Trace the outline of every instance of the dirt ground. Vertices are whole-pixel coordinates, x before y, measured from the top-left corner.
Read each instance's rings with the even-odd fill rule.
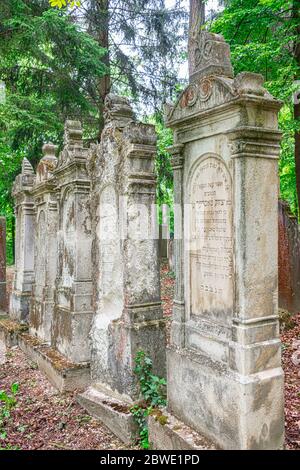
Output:
[[[17,407],[12,410],[11,417],[6,428],[7,434],[5,445],[24,450],[50,449],[95,449],[100,450],[125,449],[125,446],[102,425],[96,420],[90,417],[76,402],[75,393],[59,394],[39,371],[34,363],[27,359],[17,347],[8,351],[6,364],[0,365],[0,390],[9,391],[11,384],[15,382],[19,382],[19,391],[17,395]],[[300,449],[300,314],[294,316],[295,327],[282,334],[283,348],[283,365],[285,372],[286,449]],[[162,278],[162,297],[164,313],[169,319],[171,315],[174,281],[173,273],[169,272],[167,266],[163,265],[161,270]],[[4,445],[4,441],[0,439],[0,447]],[[169,333],[170,321],[167,329]]]

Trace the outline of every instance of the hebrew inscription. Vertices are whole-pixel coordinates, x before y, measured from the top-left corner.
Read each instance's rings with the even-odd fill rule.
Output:
[[[190,216],[189,220],[190,234],[190,283],[191,287],[190,296],[191,315],[207,315],[225,313],[232,309],[233,299],[233,270],[232,241],[232,196],[231,179],[225,164],[219,159],[213,156],[205,159],[197,167],[191,180],[190,193]]]

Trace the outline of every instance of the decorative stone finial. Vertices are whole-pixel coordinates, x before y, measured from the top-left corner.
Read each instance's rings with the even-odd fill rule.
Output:
[[[106,123],[111,121],[116,120],[121,122],[124,121],[124,126],[129,121],[134,119],[134,113],[130,105],[128,100],[124,97],[112,94],[108,94],[105,100],[104,116]]]
[[[45,160],[49,161],[53,160],[57,161],[56,155],[55,154],[57,150],[57,146],[49,142],[50,143],[45,143],[42,148],[43,156],[42,160],[44,161]]]
[[[22,175],[34,175],[34,171],[32,166],[28,159],[26,158],[24,158],[22,162]]]
[[[70,147],[81,147],[83,146],[82,139],[82,135],[83,133],[81,123],[80,121],[76,121],[68,120],[65,122],[64,135],[64,145]]]
[[[55,155],[57,148],[58,147],[51,143],[47,143],[42,146],[43,157],[40,161],[37,167],[37,173],[36,182],[37,184],[41,182],[45,181],[52,177],[58,161]]]
[[[199,77],[207,75],[218,75],[233,78],[233,71],[230,58],[230,47],[224,40],[223,36],[207,32],[208,31],[200,31],[198,29],[190,40],[189,47],[189,69],[190,83]]]

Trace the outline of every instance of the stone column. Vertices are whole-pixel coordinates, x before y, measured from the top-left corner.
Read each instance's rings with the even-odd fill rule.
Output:
[[[185,305],[184,294],[183,261],[184,258],[183,253],[183,239],[184,235],[183,230],[184,205],[183,198],[183,171],[184,159],[183,152],[184,146],[181,144],[176,144],[168,149],[172,156],[172,161],[174,188],[174,254],[175,264],[174,269],[176,277],[175,280],[175,288],[173,308],[173,315],[171,329],[171,344],[180,347],[184,347],[184,341]]]
[[[15,273],[12,293],[10,301],[10,317],[15,320],[20,321],[28,321],[29,309],[32,293],[32,287],[34,279],[34,204],[31,192],[34,183],[35,177],[33,169],[29,161],[25,157],[22,164],[22,172],[17,177],[14,184],[12,193],[15,200],[16,230],[15,247]]]
[[[35,205],[35,279],[33,289],[33,295],[30,313],[30,334],[35,335],[42,340],[50,344],[51,340],[51,332],[53,324],[55,286],[58,253],[57,246],[57,232],[58,222],[56,192],[56,184],[53,172],[57,165],[57,159],[55,153],[57,147],[50,143],[43,146],[43,156],[38,165],[36,179],[32,192]]]
[[[58,164],[53,174],[57,184],[58,209],[59,215],[57,238],[58,238],[58,259],[54,315],[52,331],[52,344],[62,354],[75,363],[90,362],[90,349],[89,334],[93,312],[92,305],[91,226],[89,208],[90,180],[87,171],[87,151],[83,146],[81,122],[76,121],[65,121],[64,148],[58,159]]]
[[[106,99],[105,116],[105,124],[100,145],[92,147],[89,163],[92,180],[91,210],[92,216],[93,252],[94,307],[96,312],[91,330],[92,346],[92,377],[95,384],[94,388],[84,399],[93,401],[98,396],[97,403],[100,408],[99,417],[106,422],[105,413],[101,408],[101,400],[117,397],[123,402],[131,402],[138,398],[137,380],[133,371],[135,356],[138,350],[143,350],[152,358],[154,374],[165,375],[165,323],[162,312],[160,294],[159,261],[155,199],[156,185],[154,170],[154,159],[156,151],[156,136],[153,126],[142,124],[135,121],[132,109],[126,99],[110,94]]]
[[[175,225],[183,223],[176,246],[176,288],[171,345],[168,351],[168,402],[170,423],[173,417],[190,427],[191,437],[195,431],[223,449],[280,449],[283,445],[284,429],[283,404],[283,377],[277,306],[277,249],[278,159],[281,134],[278,130],[277,114],[281,104],[263,88],[263,77],[252,73],[242,73],[233,79],[229,47],[221,37],[201,31],[192,51],[193,56],[190,84],[182,93],[175,105],[167,107],[167,124],[174,130],[175,156],[180,154],[180,164],[174,164],[175,195],[179,204],[184,207],[183,216],[175,217]],[[171,426],[162,429],[158,437],[157,422],[149,426],[155,431],[150,438],[156,447],[164,446],[162,435],[177,437]]]
[[[7,308],[6,291],[6,221],[5,217],[0,217],[0,312],[6,312]]]
[[[153,362],[153,372],[160,376],[165,376],[166,361],[165,356],[165,322],[162,311],[160,293],[160,270],[158,241],[156,237],[157,225],[155,205],[156,197],[156,182],[154,170],[154,164],[156,152],[156,134],[153,126],[132,122],[125,129],[123,135],[123,181],[122,196],[125,196],[127,204],[127,213],[125,217],[127,233],[125,235],[123,243],[124,283],[124,309],[120,324],[120,337],[126,335],[131,352],[127,364],[132,364],[137,351],[143,349],[151,358]],[[128,369],[124,364],[123,368],[127,376],[131,376],[131,381],[136,385],[136,377],[133,373],[132,365]],[[133,399],[138,398],[135,388],[130,394]]]

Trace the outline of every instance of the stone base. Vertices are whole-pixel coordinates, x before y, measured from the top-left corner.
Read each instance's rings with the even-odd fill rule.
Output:
[[[132,444],[137,437],[138,433],[138,428],[129,409],[131,405],[118,399],[113,398],[110,396],[97,389],[95,385],[88,388],[85,392],[79,395],[77,399],[80,405],[84,407],[90,415],[98,419],[106,426],[120,439],[127,445]]]
[[[25,325],[21,325],[18,323],[13,321],[6,315],[0,312],[0,343],[6,347],[4,348],[10,348],[18,345],[18,335],[27,331],[28,327]]]
[[[11,319],[17,321],[28,322],[29,316],[31,297],[31,292],[13,291],[11,295],[9,312]]]
[[[36,338],[28,334],[23,333],[18,336],[18,343],[23,352],[33,361],[37,364],[39,368],[47,377],[53,386],[59,390],[60,392],[71,391],[84,388],[90,384],[90,367],[89,363],[78,364],[70,362],[62,355],[48,345],[42,342]]]
[[[163,410],[162,413],[150,415],[148,419],[149,439],[151,449],[158,450],[216,450],[217,448],[214,444],[186,425],[165,410]]]
[[[54,307],[54,302],[47,300],[42,301],[38,299],[33,298],[30,311],[29,318],[29,331],[30,335],[38,337],[42,341],[50,343],[51,341],[51,334],[52,322]]]
[[[284,440],[283,373],[281,367],[268,369],[255,373],[242,375],[230,369],[227,364],[212,360],[208,357],[192,351],[169,348],[167,353],[168,361],[168,410],[206,438],[214,441],[220,448],[230,450],[271,450],[282,449]],[[257,361],[262,360],[259,355]]]

